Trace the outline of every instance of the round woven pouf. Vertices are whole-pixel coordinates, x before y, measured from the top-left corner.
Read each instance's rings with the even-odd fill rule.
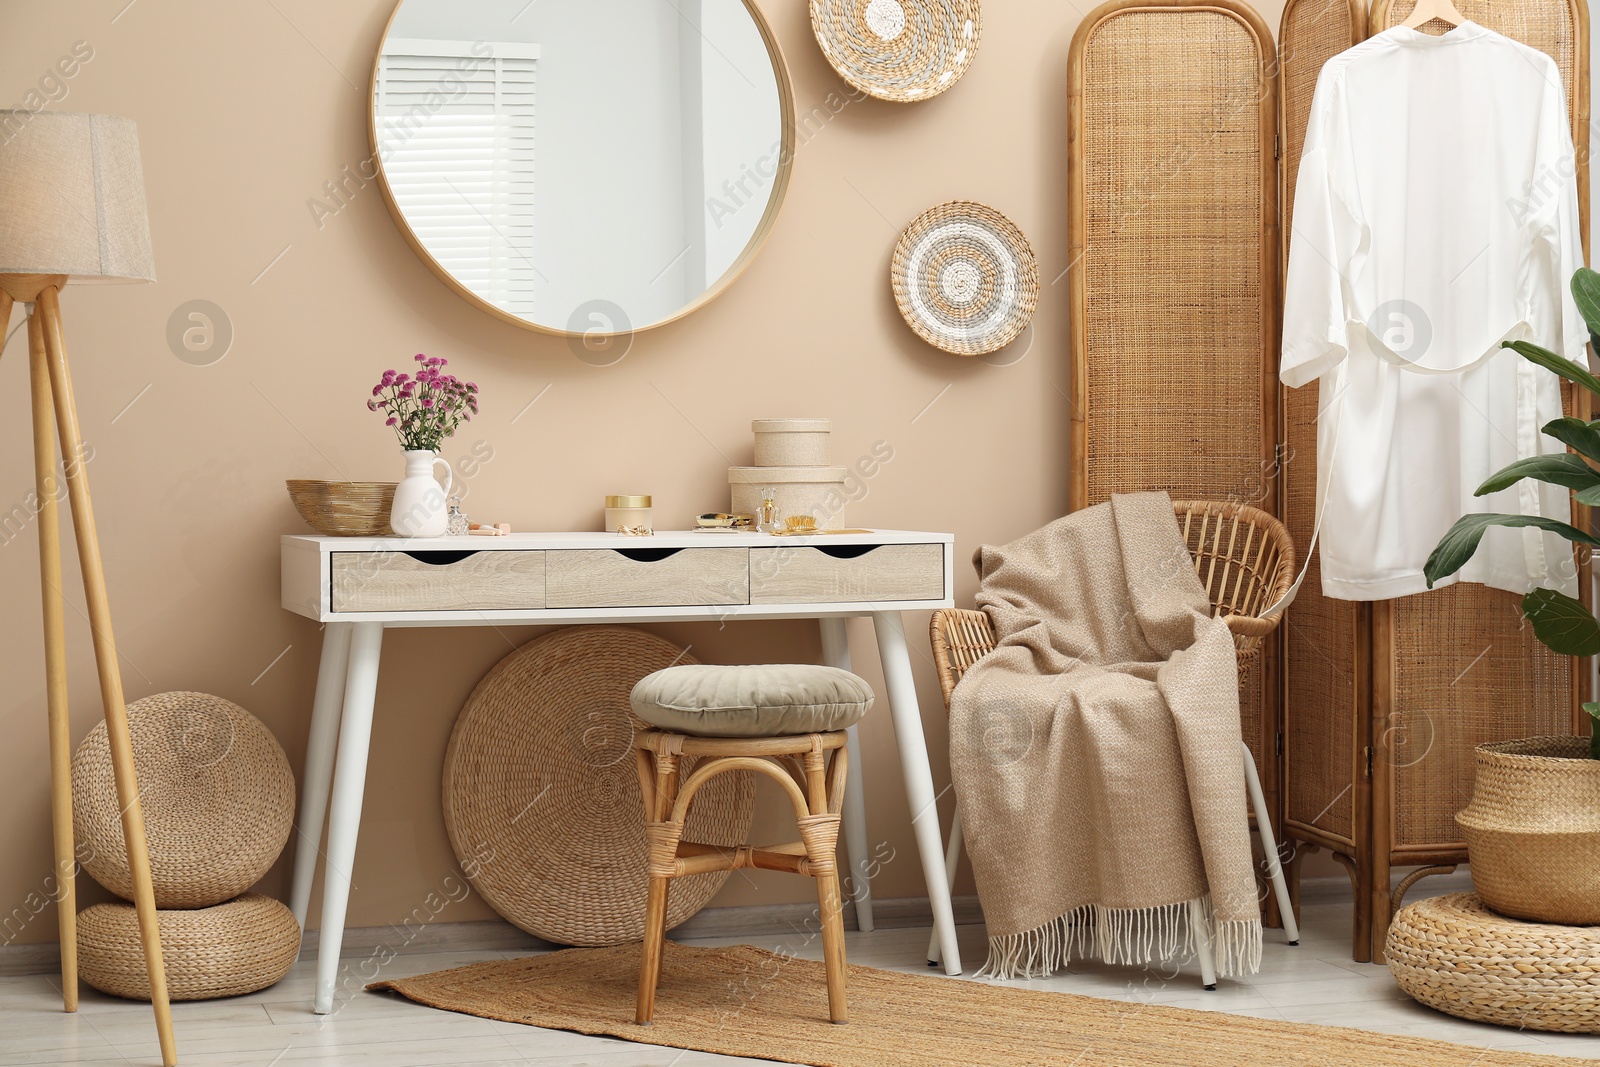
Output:
[[[1489,910],[1474,894],[1464,892],[1420,901],[1403,908],[1395,917],[1386,938],[1388,966],[1401,989],[1426,1006],[1466,1019],[1532,1030],[1600,1034],[1600,928],[1530,923],[1504,917]]]
[[[632,736],[648,727],[632,714],[629,697],[634,684],[657,669],[697,662],[673,643],[637,629],[587,626],[556,631],[529,642],[495,666],[471,693],[456,723],[445,760],[442,795],[446,827],[464,873],[487,902],[508,921],[534,935],[563,945],[600,946],[642,939],[648,886],[645,818]],[[748,772],[718,776],[697,795],[687,823],[691,840],[731,846],[745,843],[753,812],[754,785]],[[669,900],[668,927],[676,926],[702,909],[731,873],[716,872],[678,879]]]
[[[912,102],[936,96],[954,85],[968,69],[976,53],[982,31],[979,0],[810,0],[811,23],[819,46],[834,69],[851,86],[874,97],[891,102]]]
[[[282,748],[264,724],[242,708],[222,698],[194,692],[171,692],[147,697],[128,705],[128,717],[158,908],[201,908],[233,899],[255,884],[279,857],[291,832],[295,807],[294,778]],[[106,729],[102,721],[79,746],[72,765],[74,829],[86,870],[111,892],[131,900],[132,890]]]
[[[1026,238],[1010,219],[992,208],[975,202],[951,201],[926,211],[908,226],[898,241],[891,264],[891,284],[898,308],[910,327],[929,344],[956,355],[975,356],[992,353],[1015,340],[1029,324],[1037,306],[1039,285],[1035,256]]]
[[[169,995],[172,1000],[195,1000],[240,995],[264,989],[280,980],[294,963],[300,944],[300,930],[287,906],[258,894],[248,893],[225,903],[198,909],[157,911]],[[83,980],[98,991],[123,998],[149,1000],[150,991],[134,905],[121,903],[101,903],[82,910],[77,919],[79,973]]]

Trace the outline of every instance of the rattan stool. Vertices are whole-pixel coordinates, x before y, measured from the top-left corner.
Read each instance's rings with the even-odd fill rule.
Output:
[[[672,879],[697,873],[753,868],[783,871],[811,877],[817,881],[830,1017],[835,1024],[847,1022],[844,934],[836,849],[847,767],[845,731],[765,738],[714,738],[653,731],[637,735],[634,744],[646,812],[649,853],[649,892],[636,1015],[639,1025],[651,1023],[661,965],[669,890]],[[682,840],[684,824],[695,794],[714,776],[733,771],[752,771],[768,775],[778,783],[794,806],[801,841],[761,847],[721,847]],[[678,782],[682,758],[696,757],[696,764],[686,780]]]

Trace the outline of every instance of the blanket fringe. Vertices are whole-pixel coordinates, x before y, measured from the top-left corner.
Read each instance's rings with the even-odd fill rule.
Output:
[[[1191,902],[1185,902],[1142,909],[1114,909],[1095,904],[1085,905],[1027,932],[989,937],[989,957],[977,976],[1006,980],[1044,978],[1065,969],[1074,958],[1095,958],[1110,964],[1142,965],[1195,956],[1197,932],[1191,920]],[[1212,928],[1218,975],[1227,976],[1256,973],[1260,967],[1263,933],[1259,919],[1216,922],[1209,894],[1200,900],[1207,925]]]

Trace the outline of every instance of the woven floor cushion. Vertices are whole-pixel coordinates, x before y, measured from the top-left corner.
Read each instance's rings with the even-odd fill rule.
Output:
[[[267,727],[248,711],[223,698],[195,692],[171,692],[146,697],[127,706],[129,726],[138,778],[157,908],[201,908],[232,900],[255,884],[279,858],[292,829],[295,806],[294,777],[283,750]],[[133,896],[107,734],[103,721],[94,727],[79,746],[72,764],[74,830],[86,870],[102,885],[127,901]]]
[[[248,892],[234,900],[206,908],[187,910],[160,910],[157,914],[170,1000],[196,1000],[240,995],[260,990],[279,982],[292,966],[299,950],[300,930],[291,912],[281,902]],[[86,983],[102,992],[127,999],[150,1000],[150,992],[134,905],[117,902],[92,905],[78,915],[79,974]]]
[[[766,737],[840,731],[858,722],[874,702],[872,691],[862,679],[843,669],[813,665],[695,665],[673,666],[646,676],[632,689],[631,704],[636,715],[650,725],[673,732],[706,737]]]
[[[1388,964],[1400,988],[1421,1003],[1461,1018],[1524,1029],[1576,1033],[1600,1033],[1600,927],[1573,927],[1525,922],[1492,913],[1474,893],[1458,893],[1420,901],[1403,908],[1395,917],[1385,944]]]

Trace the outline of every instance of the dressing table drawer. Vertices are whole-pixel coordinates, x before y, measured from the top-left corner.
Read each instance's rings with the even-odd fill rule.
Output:
[[[944,545],[937,544],[885,545],[792,546],[751,549],[750,562],[752,604],[937,601],[945,599]]]
[[[642,547],[638,548],[553,550],[548,552],[546,606],[551,608],[728,605],[749,603],[749,567],[747,548],[705,548],[671,549]]]
[[[543,609],[545,605],[545,551],[475,551],[422,550],[411,552],[331,552],[331,607],[334,612]]]

